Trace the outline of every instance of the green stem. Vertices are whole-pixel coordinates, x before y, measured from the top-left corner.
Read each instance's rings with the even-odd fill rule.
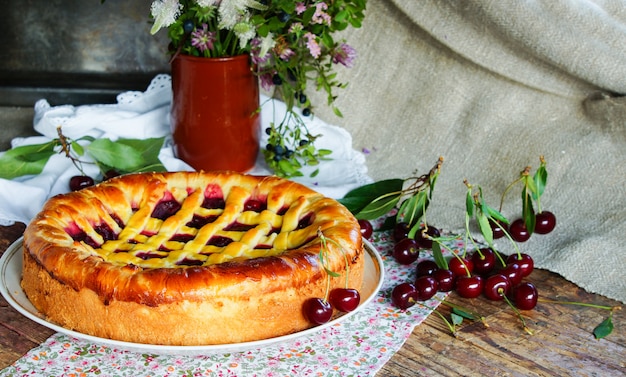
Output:
[[[594,304],[578,302],[553,300],[542,298],[540,297],[538,300],[539,302],[555,304],[571,305],[575,305],[580,306],[589,307],[606,310],[612,311],[617,310],[621,310],[621,306],[606,306]]]
[[[454,337],[457,337],[456,332],[455,326],[448,321],[438,310],[434,309],[433,312],[435,313],[442,319],[449,329],[451,333]]]

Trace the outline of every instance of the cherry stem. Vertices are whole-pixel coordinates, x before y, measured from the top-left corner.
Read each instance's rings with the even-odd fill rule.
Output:
[[[540,302],[554,304],[573,305],[596,308],[599,309],[608,310],[612,312],[615,311],[623,309],[621,306],[606,306],[588,303],[577,302],[569,301],[563,301],[547,299],[543,298],[539,298],[538,301]]]
[[[349,286],[349,274],[350,268],[348,259],[345,251],[341,244],[334,240],[329,238],[325,237],[321,229],[318,229],[318,236],[321,240],[321,244],[320,257],[322,253],[327,254],[328,250],[327,247],[328,247],[327,243],[329,242],[333,244],[340,249],[345,263],[345,288],[347,289]],[[328,296],[330,287],[330,275],[329,270],[325,264],[327,258],[324,258],[323,264],[328,276],[327,287],[327,292],[326,296]]]
[[[521,252],[517,244],[513,239],[508,231],[503,228],[501,228],[504,234],[507,238],[512,244],[518,257],[518,259],[521,259]],[[503,266],[507,266],[503,259],[500,256],[499,258]],[[490,221],[494,222],[496,221],[493,217],[489,217]]]
[[[486,318],[480,314],[474,311],[468,309],[464,307],[457,304],[451,303],[451,302],[439,299],[435,296],[435,298],[439,300],[441,304],[442,304],[454,309],[460,310],[469,314],[473,317],[481,321],[484,327],[487,328],[489,327],[488,323],[486,322]]]
[[[504,200],[509,190],[513,187],[519,182],[523,180],[525,176],[527,176],[530,172],[531,167],[527,166],[520,174],[520,177],[514,181],[509,184],[505,189],[501,197],[499,210],[501,213],[503,206]]]
[[[433,312],[437,314],[444,322],[447,326],[451,333],[455,338],[457,337],[456,328],[456,327],[447,320],[444,315],[439,312],[438,310],[434,309]]]
[[[530,335],[534,335],[532,330],[526,325],[526,322],[521,313],[514,305],[505,294],[502,295],[503,298],[512,309],[520,320],[522,324],[524,331]]]
[[[57,133],[59,137],[59,141],[61,145],[61,152],[63,152],[67,158],[69,158],[75,167],[79,170],[82,175],[86,175],[85,174],[82,168],[83,161],[80,160],[71,155],[71,147],[69,142],[68,144],[67,136],[63,135],[61,126],[57,126]]]

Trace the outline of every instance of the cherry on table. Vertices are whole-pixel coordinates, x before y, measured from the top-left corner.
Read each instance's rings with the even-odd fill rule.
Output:
[[[531,234],[527,229],[523,219],[517,219],[512,222],[509,228],[509,233],[512,239],[518,242],[526,242],[530,238]]]
[[[507,277],[513,286],[517,285],[521,282],[523,277],[520,265],[516,263],[508,263],[505,267],[500,270],[499,273]]]
[[[394,305],[400,309],[405,310],[415,305],[417,298],[417,290],[414,284],[407,282],[398,285],[394,287],[391,294],[391,298]]]
[[[514,287],[512,291],[512,300],[514,304],[518,309],[523,310],[529,310],[533,309],[536,305],[538,300],[538,292],[535,286],[530,282],[524,282]]]
[[[472,254],[471,260],[473,264],[473,272],[484,275],[489,273],[495,268],[496,264],[496,258],[495,254],[492,249],[488,248],[481,248]]]
[[[491,219],[489,223],[492,229],[493,239],[499,239],[505,236],[505,231],[508,231],[507,226],[506,224],[500,221],[493,222]]]
[[[472,273],[474,268],[473,263],[470,259],[462,257],[453,257],[448,264],[449,268],[453,273],[454,275],[459,276],[466,276]]]
[[[419,256],[419,248],[417,242],[413,239],[409,238],[405,238],[399,242],[394,245],[393,254],[394,259],[399,263],[405,265],[411,264],[417,260]]]
[[[426,249],[430,249],[432,246],[432,240],[424,235],[424,233],[430,237],[435,238],[440,237],[440,230],[433,226],[426,226],[421,228],[417,232],[414,237],[417,242],[418,242],[419,246]]]
[[[336,309],[342,312],[350,312],[356,309],[360,302],[360,296],[359,292],[355,289],[349,288],[336,288],[330,292],[329,299],[332,306]]]
[[[438,289],[438,282],[434,277],[430,276],[421,276],[416,279],[414,284],[417,292],[417,301],[425,301],[433,297],[437,293]]]
[[[522,277],[528,276],[533,271],[534,267],[534,261],[530,255],[523,253],[518,254],[512,254],[506,259],[507,264],[516,263],[520,268],[520,273]]]
[[[360,227],[360,231],[363,238],[370,239],[373,233],[373,227],[370,221],[364,219],[360,219],[359,218],[358,223]]]
[[[315,324],[322,324],[327,323],[331,319],[333,312],[333,308],[329,302],[321,298],[310,298],[304,302],[303,312],[306,318],[311,322]]]
[[[432,276],[437,280],[438,286],[438,290],[441,292],[448,292],[454,290],[455,280],[455,275],[449,270],[443,269],[439,269],[434,272]]]
[[[553,231],[556,225],[556,216],[552,212],[548,211],[542,211],[536,215],[536,222],[534,232],[540,234],[547,234]]]
[[[94,179],[89,176],[85,175],[77,175],[71,177],[69,183],[69,187],[71,191],[77,191],[87,187],[93,186],[95,183]]]
[[[424,259],[417,264],[416,269],[416,277],[425,276],[429,276],[433,275],[433,273],[439,269],[436,263],[432,260],[428,259]]]
[[[461,297],[466,298],[474,298],[478,297],[482,293],[483,287],[483,278],[478,275],[467,276],[466,274],[461,276],[457,276],[456,281],[455,290]]]
[[[404,239],[408,237],[408,234],[410,230],[409,224],[405,222],[398,222],[394,227],[392,235],[392,237],[395,243],[397,243]]]
[[[503,300],[504,296],[508,294],[510,290],[511,286],[509,279],[505,276],[501,274],[492,275],[485,279],[483,289],[483,294],[489,299],[495,301]]]

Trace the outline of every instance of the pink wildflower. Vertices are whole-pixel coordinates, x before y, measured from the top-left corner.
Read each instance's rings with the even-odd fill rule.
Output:
[[[269,91],[274,86],[273,79],[273,74],[269,73],[265,73],[259,76],[261,86],[264,90]]]
[[[306,5],[302,2],[300,2],[296,4],[296,6],[295,10],[297,15],[300,15],[306,11]]]
[[[276,41],[274,48],[275,53],[279,56],[281,60],[286,61],[288,61],[291,57],[295,55],[295,52],[290,48],[288,43],[287,43],[283,37],[279,37]]]
[[[208,31],[208,25],[205,23],[202,24],[202,29],[196,29],[192,34],[191,45],[196,48],[201,52],[213,49],[213,44],[216,39],[216,32]]]
[[[318,58],[319,57],[321,53],[321,49],[318,43],[317,43],[315,35],[309,32],[307,32],[304,36],[307,40],[306,45],[309,50],[309,51],[314,58]]]
[[[333,63],[338,64],[338,63],[342,64],[350,69],[354,65],[354,61],[356,58],[357,54],[355,49],[346,43],[341,43],[335,51],[332,58]]]
[[[260,65],[267,63],[271,55],[267,52],[264,56],[260,56],[261,50],[261,41],[259,38],[255,38],[250,42],[251,46],[252,58],[251,56],[252,63]]]
[[[324,23],[330,26],[331,22],[331,17],[324,11],[328,9],[328,8],[327,4],[323,2],[316,4],[316,10],[313,16],[312,17],[312,22],[315,23],[320,24],[324,24]]]

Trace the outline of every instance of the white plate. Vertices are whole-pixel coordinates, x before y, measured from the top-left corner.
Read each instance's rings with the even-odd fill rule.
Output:
[[[22,239],[20,238],[7,249],[0,259],[0,292],[9,304],[26,317],[42,325],[61,333],[91,342],[106,345],[114,348],[146,353],[191,355],[213,353],[239,352],[290,340],[318,332],[323,329],[345,320],[361,310],[376,296],[382,285],[384,278],[383,262],[379,254],[371,244],[364,240],[366,253],[363,285],[361,291],[362,301],[355,311],[340,315],[328,323],[288,335],[263,340],[229,344],[198,346],[179,346],[157,345],[127,342],[92,336],[65,328],[49,321],[34,307],[26,296],[20,285],[22,269]]]

